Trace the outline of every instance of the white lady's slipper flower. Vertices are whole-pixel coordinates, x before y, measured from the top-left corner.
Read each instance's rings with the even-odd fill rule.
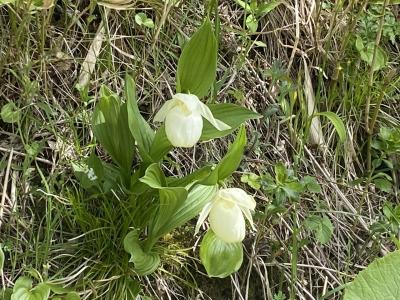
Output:
[[[244,215],[249,222],[252,228],[255,230],[252,218],[251,211],[254,211],[256,203],[253,197],[249,195],[243,190],[239,188],[228,188],[219,190],[212,200],[212,201],[206,204],[200,214],[196,227],[195,233],[197,233],[201,225],[205,220],[208,217],[210,224],[212,230],[218,238],[228,243],[232,243],[241,242],[245,236],[245,222]]]
[[[198,142],[201,136],[203,127],[203,117],[209,121],[214,127],[220,131],[230,129],[231,127],[219,120],[215,119],[210,110],[204,103],[202,103],[196,95],[178,93],[170,100],[166,101],[156,115],[153,121],[161,122],[165,122],[165,129],[167,137],[173,146],[178,147],[192,147]]]

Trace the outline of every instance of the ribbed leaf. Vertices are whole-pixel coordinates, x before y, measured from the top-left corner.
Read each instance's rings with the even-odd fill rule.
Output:
[[[238,134],[234,142],[229,148],[227,153],[224,157],[210,174],[208,178],[207,178],[201,183],[208,185],[215,185],[218,181],[226,178],[232,174],[238,167],[241,161],[242,157],[246,144],[246,132],[244,126],[242,126],[238,133]]]
[[[128,233],[124,240],[124,248],[127,253],[131,254],[130,262],[134,263],[135,270],[138,275],[147,275],[153,273],[157,268],[160,262],[160,256],[156,253],[146,253],[143,251],[139,242],[139,232],[135,230]]]
[[[185,176],[181,178],[174,178],[172,177],[168,178],[168,185],[171,186],[185,186],[195,181],[200,181],[204,179],[208,176],[209,176],[212,170],[212,166],[206,166],[199,169],[197,170],[192,173]]]
[[[396,300],[400,299],[400,285],[399,281],[400,275],[400,251],[395,251],[382,258],[380,258],[371,263],[366,269],[360,272],[354,280],[347,286],[345,291],[344,300]]]
[[[141,182],[145,183],[152,188],[159,190],[159,207],[150,225],[149,235],[151,240],[157,239],[162,235],[168,232],[168,225],[173,219],[173,214],[177,211],[188,196],[187,190],[183,187],[166,187],[166,180],[164,175],[158,164],[154,163],[148,167],[145,173],[145,176],[140,179]]]
[[[13,289],[13,293],[10,300],[48,300],[50,293],[50,288],[44,283],[39,283],[36,287],[32,288],[32,280],[27,277],[20,277],[16,282]]]
[[[214,32],[213,32],[211,23],[207,18],[203,24],[192,37],[185,46],[178,62],[177,79],[177,92],[189,93],[197,95],[200,98],[208,94],[210,88],[214,81],[216,76],[217,60],[217,43]]]
[[[107,151],[117,165],[127,173],[129,173],[133,157],[135,141],[128,128],[128,115],[126,102],[122,104],[118,96],[114,94],[107,88],[103,86],[100,92],[100,99],[95,109],[93,116],[93,131],[95,136],[100,143]]]
[[[155,134],[143,117],[140,113],[137,102],[135,82],[131,76],[127,75],[125,81],[125,92],[127,104],[128,122],[129,129],[137,143],[138,148],[141,156],[143,160],[147,161],[151,161],[150,153]]]
[[[209,104],[208,106],[213,114],[215,118],[231,126],[231,129],[222,131],[219,131],[206,120],[204,120],[204,124],[203,131],[201,138],[203,141],[221,137],[228,135],[234,131],[242,124],[247,120],[260,118],[263,117],[259,114],[241,106],[229,103],[225,103],[223,104]]]
[[[172,145],[167,138],[164,125],[162,125],[158,130],[153,141],[150,152],[150,156],[151,156],[154,162],[157,162],[163,159],[163,158],[169,151],[173,149]]]
[[[339,117],[338,115],[332,112],[320,112],[314,115],[315,116],[324,116],[328,118],[331,121],[335,128],[341,141],[344,142],[346,139],[346,131],[345,126],[343,122]]]
[[[80,294],[78,294],[75,292],[71,292],[69,293],[65,296],[65,300],[79,300],[81,299],[79,295]]]

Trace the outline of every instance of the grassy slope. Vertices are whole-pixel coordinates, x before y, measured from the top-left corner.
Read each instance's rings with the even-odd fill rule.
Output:
[[[374,130],[374,135],[382,125],[400,126],[399,87],[398,73],[391,76],[399,62],[399,48],[387,41],[382,42],[389,55],[390,67],[375,74],[369,88],[370,68],[360,61],[347,34],[352,30],[353,19],[363,8],[359,5],[340,8],[333,5],[317,12],[309,1],[293,0],[285,3],[260,20],[259,32],[249,35],[243,28],[244,12],[231,1],[220,1],[221,34],[220,41],[219,74],[221,86],[218,95],[219,102],[238,102],[263,114],[279,103],[282,80],[274,81],[264,73],[277,60],[282,62],[298,93],[290,110],[273,113],[268,119],[248,124],[250,143],[244,162],[232,181],[239,186],[241,172],[271,173],[277,160],[297,170],[301,177],[307,174],[316,177],[322,187],[321,195],[307,195],[286,214],[259,220],[258,230],[245,241],[247,258],[239,273],[223,280],[209,279],[199,274],[205,271],[197,263],[198,251],[190,248],[196,242],[191,225],[165,238],[164,246],[167,250],[161,270],[141,282],[143,293],[161,299],[269,299],[280,291],[287,295],[291,292],[299,299],[315,299],[327,291],[339,287],[375,258],[395,248],[386,235],[375,237],[369,232],[369,225],[381,215],[384,201],[397,201],[397,195],[378,192],[364,182],[352,187],[349,182],[366,174],[367,154],[364,112],[368,95],[373,108],[385,84],[385,78],[389,82]],[[180,42],[200,24],[204,9],[200,2],[192,0],[176,7],[167,7],[156,1],[137,2],[137,9],[150,15],[159,27],[155,31],[137,26],[134,21],[135,11],[105,13],[103,9],[88,7],[87,1],[77,1],[76,6],[60,0],[54,10],[32,14],[19,9],[0,7],[0,107],[11,100],[22,110],[19,124],[0,123],[0,185],[5,203],[2,213],[1,238],[7,257],[2,281],[10,287],[21,274],[35,270],[45,278],[56,279],[75,287],[88,299],[130,299],[128,289],[135,286],[125,255],[116,242],[118,231],[117,203],[107,203],[107,199],[84,199],[71,170],[71,162],[87,154],[94,147],[89,118],[101,83],[121,93],[124,73],[128,71],[136,74],[141,109],[145,117],[151,120],[156,110],[172,95]],[[344,121],[349,139],[345,144],[340,143],[331,124],[321,117],[324,147],[313,147],[308,142],[304,118],[307,92],[315,95],[316,110],[336,112]],[[198,146],[195,151],[174,150],[166,167],[175,174],[184,174],[207,162],[218,161],[228,141],[222,140]],[[307,215],[326,212],[335,228],[331,241],[323,246],[301,228],[296,241],[292,234]],[[104,40],[87,92],[79,93],[74,87],[78,81],[82,65],[101,23],[105,25]],[[260,211],[271,201],[270,196],[245,186],[256,197]],[[305,84],[305,63],[310,73],[312,88]],[[296,252],[296,243],[304,237],[311,240]],[[255,47],[253,40],[263,41],[267,47]],[[12,148],[11,170],[6,168]],[[181,162],[185,166],[177,169],[173,161]],[[339,299],[341,294],[335,293],[330,299]],[[90,214],[82,208],[93,208]]]

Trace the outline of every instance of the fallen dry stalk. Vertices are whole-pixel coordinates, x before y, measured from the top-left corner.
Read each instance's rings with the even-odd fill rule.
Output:
[[[11,164],[13,156],[13,147],[10,152],[10,153],[7,165],[5,176],[3,184],[3,188],[1,200],[0,209],[0,229],[1,229],[4,211],[5,201],[7,191],[9,175],[10,173]]]

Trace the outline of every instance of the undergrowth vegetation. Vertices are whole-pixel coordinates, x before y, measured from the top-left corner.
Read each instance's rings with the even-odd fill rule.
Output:
[[[400,278],[400,198],[400,7],[398,0],[366,1],[291,0],[273,1],[233,0],[188,1],[170,0],[106,0],[102,1],[34,0],[0,0],[0,299],[24,300],[129,299],[365,299],[400,299],[391,280]]]

